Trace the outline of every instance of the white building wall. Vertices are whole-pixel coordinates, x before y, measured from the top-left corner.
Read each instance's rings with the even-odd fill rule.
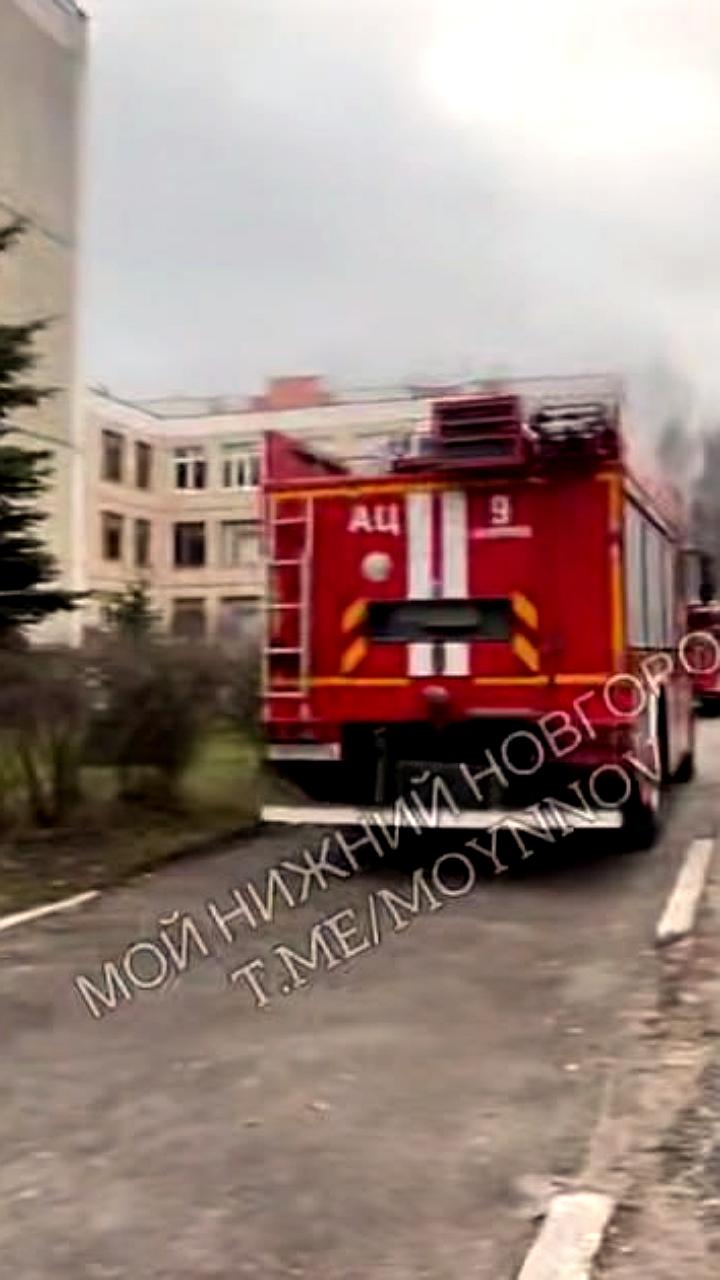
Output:
[[[379,402],[348,401],[312,408],[162,417],[157,413],[163,402],[153,402],[154,413],[99,392],[87,392],[85,406],[86,436],[86,487],[85,532],[90,586],[95,593],[85,615],[90,626],[100,623],[104,601],[134,581],[146,581],[154,603],[168,626],[177,600],[203,601],[209,635],[216,633],[223,602],[238,599],[258,603],[263,593],[263,569],[259,553],[251,562],[225,568],[220,558],[220,527],[223,521],[241,521],[259,529],[259,495],[257,489],[229,490],[222,485],[223,445],[240,445],[250,453],[259,451],[263,432],[273,429],[293,435],[341,457],[375,457],[391,437],[406,433],[429,416],[429,400],[395,395]],[[150,492],[136,489],[131,467],[127,467],[122,485],[102,480],[102,430],[109,429],[122,433],[128,460],[137,439],[150,443],[153,450],[153,486]],[[176,568],[173,556],[173,528],[177,521],[203,521],[206,529],[206,564],[201,568]],[[206,487],[199,490],[179,490],[175,487],[174,450],[189,445],[203,447],[207,465]],[[109,562],[102,556],[101,527],[103,510],[123,516],[126,535],[121,562]],[[133,563],[131,538],[132,522],[139,516],[152,520],[152,562],[148,570],[138,570]]]
[[[10,322],[47,318],[49,327],[38,337],[37,383],[58,388],[37,410],[19,412],[14,419],[23,430],[17,439],[53,451],[54,479],[46,500],[48,515],[44,536],[58,560],[62,584],[72,587],[82,586],[82,547],[73,521],[77,511],[80,470],[77,347],[77,272],[79,209],[79,177],[85,65],[85,19],[71,0],[0,0],[0,221],[4,223],[20,216],[27,220],[28,230],[20,242],[0,258],[0,316]],[[38,630],[43,639],[71,639],[77,634],[81,620],[62,613]]]

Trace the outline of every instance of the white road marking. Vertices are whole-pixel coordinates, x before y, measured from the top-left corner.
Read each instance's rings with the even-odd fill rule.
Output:
[[[656,929],[656,945],[663,946],[684,937],[692,932],[703,891],[709,874],[715,843],[713,838],[699,838],[691,842],[671,893]]]
[[[517,1280],[590,1280],[592,1263],[597,1254],[615,1207],[615,1200],[607,1195],[592,1192],[565,1193],[554,1197],[541,1229],[518,1274]]]
[[[65,899],[0,917],[0,931],[4,931],[25,923],[54,914],[64,912],[87,902],[99,896],[99,890],[88,890]]]

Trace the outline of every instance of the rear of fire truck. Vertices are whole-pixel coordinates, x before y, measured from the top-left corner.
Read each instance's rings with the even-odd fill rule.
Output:
[[[698,659],[693,669],[693,689],[696,700],[701,709],[709,713],[715,713],[720,710],[720,669],[718,665],[720,654],[720,602],[709,594],[691,603],[688,608],[688,633],[706,637],[705,645],[698,645]]]
[[[265,452],[264,501],[269,604],[264,669],[263,711],[269,757],[316,804],[276,806],[267,816],[288,821],[338,822],[409,804],[439,825],[491,825],[499,811],[515,811],[552,800],[592,814],[585,825],[621,826],[612,798],[618,787],[606,766],[619,759],[628,739],[603,698],[603,682],[624,666],[620,569],[622,445],[618,402],[614,394],[583,398],[573,388],[562,396],[478,395],[439,400],[407,455],[395,459],[381,475],[360,475],[311,453],[289,438],[269,432]],[[580,792],[594,777],[595,793]]]
[[[688,546],[683,553],[683,578],[687,597],[686,630],[690,639],[694,697],[699,708],[712,713],[720,708],[720,604],[716,592],[714,557],[697,546]]]

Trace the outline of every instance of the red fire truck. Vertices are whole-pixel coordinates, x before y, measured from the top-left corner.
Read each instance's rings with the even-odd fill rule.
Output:
[[[698,638],[697,657],[692,661],[694,694],[700,708],[708,713],[720,710],[720,663],[717,659],[720,655],[720,602],[709,593],[702,592],[698,599],[691,601],[688,610],[688,634],[709,638],[704,643]]]
[[[693,678],[693,690],[697,708],[707,712],[720,709],[720,602],[715,595],[715,571],[713,557],[696,546],[687,548],[685,555],[685,584],[687,600],[687,631],[690,661]]]
[[[361,473],[310,451],[296,439],[270,431],[265,442],[263,493],[268,586],[268,619],[264,664],[263,713],[270,759],[309,796],[307,803],[268,806],[268,820],[338,824],[388,816],[412,823],[420,812],[435,826],[481,828],[540,804],[548,821],[548,798],[574,800],[577,825],[623,827],[637,845],[654,838],[664,783],[692,775],[692,683],[677,654],[686,621],[680,567],[685,531],[682,506],[672,490],[649,479],[631,459],[621,393],[605,379],[542,381],[437,399],[427,422],[381,473]]]

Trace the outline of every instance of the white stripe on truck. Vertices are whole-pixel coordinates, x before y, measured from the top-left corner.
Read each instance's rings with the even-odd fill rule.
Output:
[[[442,493],[441,525],[442,531],[442,589],[444,598],[465,599],[469,594],[467,494],[461,490],[449,490]],[[468,676],[470,672],[469,644],[465,641],[444,644],[444,674],[450,676]]]
[[[432,563],[432,497],[431,493],[410,492],[406,499],[407,599],[430,599],[432,595],[431,567]],[[408,644],[408,674],[412,676],[428,676],[432,674],[432,645],[425,642]]]

